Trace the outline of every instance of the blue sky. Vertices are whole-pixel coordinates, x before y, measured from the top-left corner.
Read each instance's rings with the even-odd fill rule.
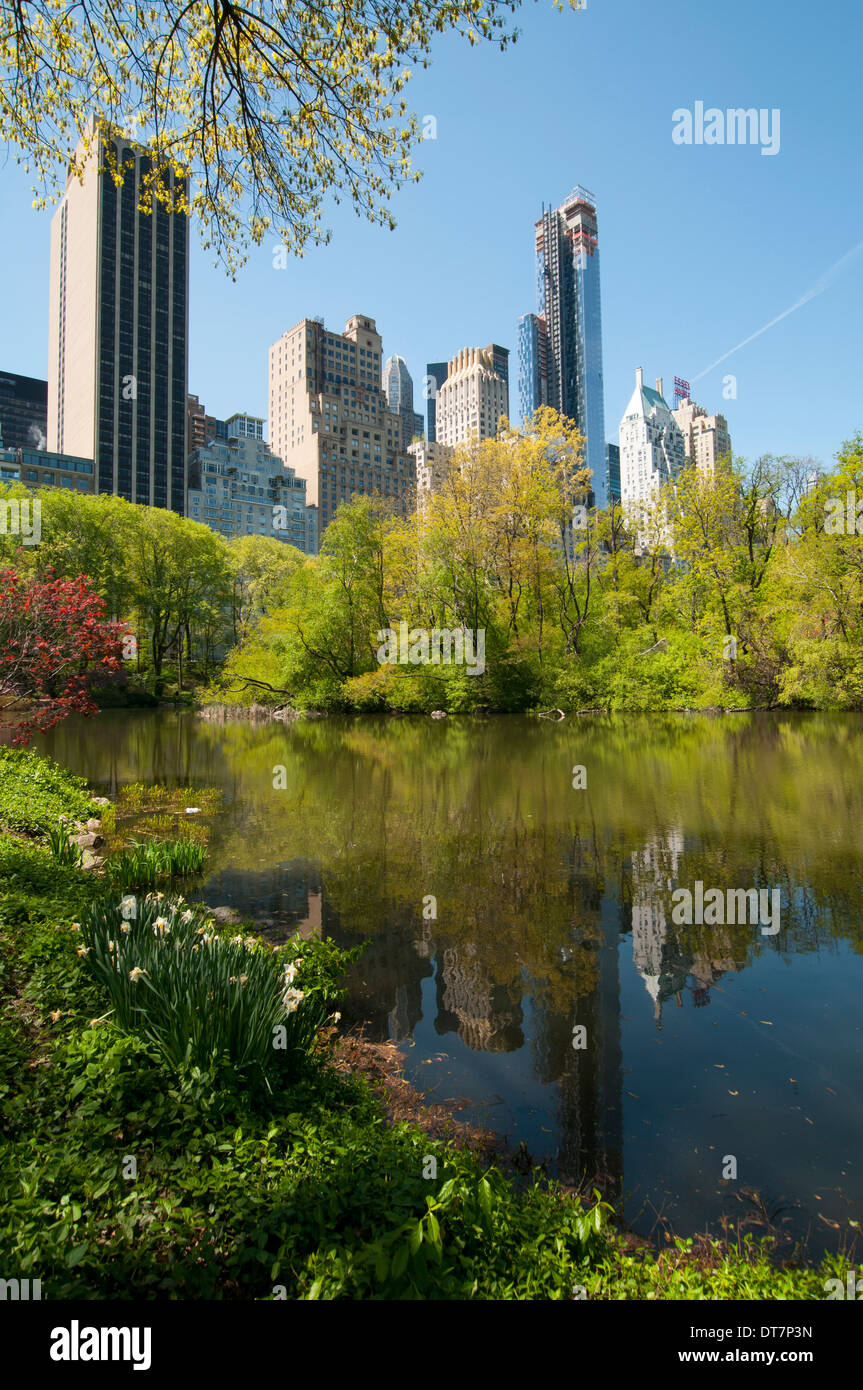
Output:
[[[239,410],[267,415],[267,346],[304,315],[320,314],[337,331],[355,311],[375,317],[387,353],[401,352],[414,375],[417,408],[426,363],[493,340],[514,349],[517,318],[535,307],[533,225],[544,202],[558,205],[577,182],[597,196],[601,258],[607,438],[614,440],[640,364],[650,385],[661,374],[669,396],[675,373],[690,380],[819,285],[822,291],[693,384],[693,398],[727,415],[735,452],[750,459],[764,452],[812,455],[828,465],[841,441],[863,425],[863,248],[863,207],[859,152],[859,56],[863,43],[863,9],[857,1],[739,0],[684,6],[664,0],[587,0],[586,10],[560,12],[544,0],[519,10],[520,40],[507,54],[445,38],[436,47],[434,65],[409,85],[417,114],[436,116],[438,134],[416,152],[425,178],[393,198],[399,228],[394,234],[361,221],[344,207],[331,209],[332,243],[277,271],[270,236],[232,283],[191,235],[190,387],[216,416]],[[30,179],[10,160],[0,165],[0,368],[41,377],[47,374],[49,214],[31,210]],[[780,152],[766,157],[758,146],[678,145],[672,139],[672,112],[700,101],[709,106],[780,109]],[[723,377],[736,376],[737,399],[722,399]]]

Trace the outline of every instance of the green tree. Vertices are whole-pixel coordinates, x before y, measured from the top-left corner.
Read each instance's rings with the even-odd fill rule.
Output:
[[[184,644],[190,656],[193,627],[220,630],[228,637],[233,576],[226,542],[204,525],[184,519],[166,509],[137,507],[129,538],[128,560],[133,584],[133,602],[148,640],[155,694],[162,695],[164,662],[174,647],[181,663]]]

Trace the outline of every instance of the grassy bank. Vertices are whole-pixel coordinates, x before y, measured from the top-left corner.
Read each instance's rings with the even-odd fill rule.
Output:
[[[824,1298],[824,1279],[844,1272],[840,1261],[779,1272],[754,1244],[732,1251],[680,1242],[668,1251],[625,1253],[608,1208],[594,1199],[577,1200],[538,1180],[513,1181],[454,1139],[431,1138],[418,1123],[388,1122],[380,1097],[366,1080],[336,1068],[332,1011],[346,957],[329,942],[293,942],[280,952],[199,918],[170,892],[143,902],[129,921],[117,905],[128,885],[56,861],[46,839],[61,814],[82,821],[96,809],[81,783],[34,754],[0,750],[0,1104],[4,1139],[0,1159],[0,1267],[6,1277],[40,1278],[46,1298],[442,1298],[517,1299],[626,1298]],[[265,1043],[269,1028],[305,1018],[318,1041],[299,1040],[286,1066]],[[280,971],[302,1006],[279,1014],[274,990]],[[252,982],[255,994],[235,1006],[236,991]],[[184,989],[190,1013],[183,1024],[176,1006]],[[192,990],[218,1003],[209,1014]],[[176,1048],[188,1032],[195,1049]]]

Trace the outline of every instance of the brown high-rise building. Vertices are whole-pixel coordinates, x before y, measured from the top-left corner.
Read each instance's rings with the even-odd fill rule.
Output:
[[[304,318],[269,348],[269,428],[271,449],[307,483],[307,505],[317,505],[321,537],[340,504],[355,495],[379,494],[406,513],[414,504],[415,472],[413,459],[402,449],[403,423],[398,412],[390,409],[382,389],[382,341],[372,318],[353,314],[341,335],[327,330],[320,319]]]

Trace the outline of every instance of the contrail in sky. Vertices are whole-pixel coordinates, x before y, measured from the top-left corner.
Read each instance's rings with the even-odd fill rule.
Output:
[[[716,360],[707,368],[694,377],[692,381],[697,381],[706,375],[732,355],[753,341],[782,320],[829,288],[847,264],[863,250],[863,240],[844,255],[819,278],[796,302]]]

